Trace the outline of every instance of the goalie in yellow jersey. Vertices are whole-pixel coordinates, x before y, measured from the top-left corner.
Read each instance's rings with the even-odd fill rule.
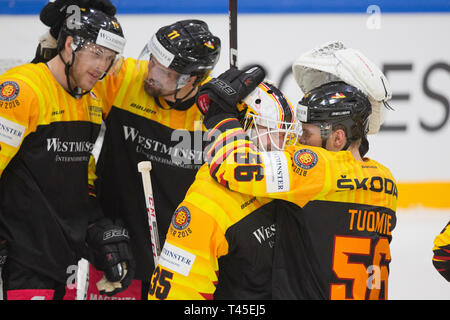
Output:
[[[189,189],[183,201],[174,213],[160,258],[152,277],[149,293],[149,299],[234,299],[263,300],[272,299],[272,269],[273,249],[276,229],[275,218],[278,202],[266,197],[255,197],[231,191],[218,183],[210,176],[207,163],[200,168],[194,182]],[[295,110],[281,91],[270,82],[264,81],[242,101],[239,107],[239,120],[259,151],[284,150],[285,145],[296,144],[299,130],[298,124],[295,120]]]
[[[206,126],[218,137],[210,148],[208,163],[212,177],[231,190],[250,195],[285,200],[277,210],[276,219],[277,230],[274,250],[273,273],[273,299],[387,299],[389,267],[391,258],[389,245],[396,222],[397,187],[394,178],[386,167],[375,161],[363,156],[368,150],[368,143],[361,149],[361,142],[367,139],[370,123],[370,117],[377,104],[371,102],[372,96],[355,86],[342,81],[349,74],[347,82],[356,83],[367,92],[381,93],[381,104],[389,98],[389,91],[385,77],[358,52],[348,50],[338,45],[332,45],[313,52],[312,59],[305,59],[305,64],[316,60],[318,69],[324,69],[333,63],[320,65],[324,60],[323,53],[328,51],[336,66],[329,71],[358,66],[356,72],[341,71],[338,78],[329,73],[319,81],[315,78],[311,87],[298,104],[297,115],[302,124],[302,134],[298,145],[286,147],[284,151],[259,152],[244,133],[236,116],[238,112],[235,106],[241,97],[242,88],[244,84],[254,81],[247,71],[229,70],[201,87],[198,100],[210,107],[205,117]],[[368,78],[379,87],[360,85],[369,83]],[[240,135],[241,139],[234,141],[230,137]],[[351,80],[354,75],[360,82]]]
[[[102,102],[92,88],[110,69],[123,49],[125,42],[121,26],[116,19],[94,9],[81,11],[75,28],[65,23],[58,39],[57,56],[46,63],[27,64],[11,69],[0,77],[0,175],[0,238],[6,240],[7,256],[2,272],[3,290],[6,300],[62,299],[65,294],[65,287],[76,280],[76,267],[79,259],[84,256],[106,273],[108,280],[120,282],[124,289],[133,277],[133,260],[128,248],[129,237],[126,230],[105,219],[96,199],[89,193],[92,172],[88,172],[90,156],[99,132],[102,118]]]

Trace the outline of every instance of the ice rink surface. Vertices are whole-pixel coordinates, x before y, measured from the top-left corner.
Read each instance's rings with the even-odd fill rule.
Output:
[[[390,265],[389,288],[389,299],[400,300],[450,300],[450,283],[445,280],[435,269],[432,263],[433,252],[432,251],[434,238],[441,232],[450,219],[450,209],[446,210],[434,210],[427,208],[416,208],[412,209],[399,209],[397,212],[397,224],[392,234],[391,251],[392,260]]]

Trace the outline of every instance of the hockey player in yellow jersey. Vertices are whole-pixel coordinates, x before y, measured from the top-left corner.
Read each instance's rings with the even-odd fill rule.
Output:
[[[218,183],[210,176],[207,163],[200,169],[193,184],[189,189],[183,201],[174,213],[158,265],[152,277],[149,293],[149,299],[233,299],[266,300],[272,298],[272,259],[275,236],[275,218],[277,202],[267,197],[257,197],[231,191]],[[281,91],[272,84],[266,81],[260,84],[252,93],[245,98],[239,107],[241,122],[259,151],[283,150],[286,144],[295,144],[298,131],[295,120],[295,110]]]
[[[11,69],[0,77],[0,160],[0,238],[5,239],[8,253],[2,272],[3,290],[6,299],[60,299],[64,297],[66,285],[74,282],[77,261],[82,257],[88,258],[109,276],[108,280],[121,282],[125,286],[125,278],[133,277],[132,258],[128,253],[128,236],[125,229],[116,226],[104,219],[96,199],[91,196],[89,185],[93,176],[88,176],[88,166],[92,149],[99,133],[102,116],[102,101],[92,88],[109,70],[122,50],[125,43],[122,30],[117,20],[93,9],[81,11],[76,29],[65,23],[58,39],[58,55],[46,63],[28,64]],[[115,234],[105,241],[104,232]],[[119,271],[128,269],[128,273]]]
[[[433,258],[432,262],[437,271],[448,281],[450,282],[450,221],[438,236],[437,235],[434,241],[433,254]]]
[[[163,243],[170,221],[171,216],[177,205],[181,202],[197,171],[203,163],[203,136],[205,129],[202,125],[202,114],[195,104],[195,97],[199,85],[207,81],[212,70],[218,61],[221,47],[219,38],[213,35],[204,21],[196,20],[184,20],[162,27],[151,37],[138,58],[126,58],[115,76],[107,76],[96,88],[106,102],[104,109],[105,133],[102,150],[97,168],[97,195],[106,214],[112,219],[123,222],[130,232],[134,255],[138,260],[135,280],[127,290],[113,297],[115,299],[147,299],[148,282],[154,267],[144,195],[142,189],[142,182],[137,169],[137,163],[144,160],[152,161],[152,179],[155,203],[158,219],[160,242]],[[87,299],[112,299],[101,294],[95,285],[103,275],[90,266],[90,272]],[[41,17],[58,15],[62,8],[71,4],[79,5],[79,0],[57,0],[53,6],[47,6],[41,13]],[[41,42],[37,54],[44,52],[51,52],[49,37],[58,29],[58,24],[52,25],[53,18],[42,21],[51,28]],[[110,12],[112,4],[106,0],[90,1],[88,5],[106,6]],[[44,56],[37,56],[34,60],[43,60]]]
[[[155,207],[157,215],[160,243],[164,242],[172,214],[185,195],[203,161],[203,142],[205,128],[201,125],[202,114],[194,102],[199,85],[208,80],[210,73],[218,61],[220,50],[220,40],[210,32],[206,23],[198,20],[183,20],[161,28],[153,35],[143,50],[139,59],[128,58],[124,62],[118,75],[114,77],[106,77],[98,88],[105,100],[107,106],[104,110],[106,128],[103,145],[97,168],[97,184],[98,196],[104,210],[111,218],[123,221],[130,232],[134,255],[137,260],[137,270],[135,280],[127,291],[115,296],[115,298],[147,299],[148,285],[154,267],[151,241],[141,177],[137,169],[137,164],[141,161],[148,160],[152,161],[152,181]],[[91,267],[88,299],[99,297],[94,284],[98,279],[95,270]]]
[[[218,137],[210,148],[208,162],[212,177],[231,190],[251,195],[286,200],[276,214],[277,231],[274,251],[273,274],[273,299],[387,299],[389,266],[391,259],[389,245],[396,222],[395,210],[398,194],[395,180],[388,169],[376,161],[363,157],[368,147],[360,148],[369,128],[369,117],[372,111],[372,105],[367,95],[355,87],[341,81],[327,81],[306,93],[298,105],[297,113],[303,127],[300,144],[286,147],[285,151],[259,152],[245,134],[236,118],[236,103],[246,72],[236,75],[236,70],[231,69],[200,88],[199,101],[205,102],[209,108],[205,118],[205,125]],[[235,93],[231,100],[229,92]],[[239,137],[237,141],[228,137]]]

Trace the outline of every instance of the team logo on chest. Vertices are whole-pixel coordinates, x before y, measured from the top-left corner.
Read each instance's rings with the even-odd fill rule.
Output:
[[[316,165],[318,161],[318,157],[316,153],[313,151],[309,149],[303,149],[296,151],[293,157],[294,163],[299,167],[305,170],[311,169],[312,168]]]

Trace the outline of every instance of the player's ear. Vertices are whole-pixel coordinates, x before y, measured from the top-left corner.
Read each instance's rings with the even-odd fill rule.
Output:
[[[333,149],[337,151],[342,150],[346,143],[346,135],[344,130],[342,129],[336,129],[338,130],[334,130],[333,133],[331,137],[331,141]]]
[[[71,55],[72,53],[75,49],[74,38],[71,36],[67,36],[65,41],[64,50]]]

